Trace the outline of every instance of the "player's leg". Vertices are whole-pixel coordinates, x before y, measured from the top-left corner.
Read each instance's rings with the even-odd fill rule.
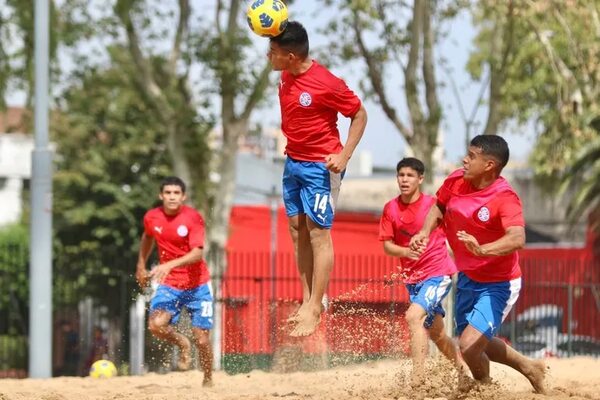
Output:
[[[201,367],[204,373],[203,386],[212,386],[212,366],[213,358],[212,347],[210,341],[210,330],[213,326],[213,306],[214,302],[212,292],[211,282],[209,282],[194,288],[186,291],[185,296],[182,300],[191,317],[192,330],[199,355]]]
[[[470,324],[463,331],[459,338],[459,346],[462,357],[472,373],[474,379],[484,383],[490,382],[490,370],[489,359],[485,353],[485,349],[490,341],[490,339]]]
[[[526,357],[521,354],[503,341],[497,338],[493,338],[489,343],[485,349],[486,354],[490,360],[499,363],[509,366],[523,374],[530,382],[534,389],[538,393],[545,393],[546,389],[544,383],[546,370],[545,363],[541,360],[533,360]]]
[[[297,315],[296,320],[297,324],[291,334],[293,336],[304,336],[312,334],[315,330],[320,320],[320,316],[323,311],[323,306],[322,302],[329,281],[329,277],[333,267],[333,246],[329,229],[323,228],[317,225],[307,217],[307,223],[310,236],[310,240],[313,257],[313,266],[311,291],[308,303],[303,304]]]
[[[484,331],[480,328],[488,337],[489,341],[484,350],[486,355],[489,360],[507,365],[524,375],[530,382],[536,392],[541,393],[545,391],[544,385],[545,373],[545,364],[540,360],[532,360],[522,355],[501,340],[493,336],[498,332],[504,320],[516,302],[521,288],[521,279],[519,278],[511,281],[487,284],[481,284],[484,290],[478,302],[483,305],[476,304],[475,308],[480,311],[480,315],[487,315],[487,325],[495,327],[490,331]],[[490,304],[491,310],[486,306]]]
[[[459,272],[457,276],[457,283],[455,303],[455,316],[456,332],[459,338],[459,348],[463,361],[466,363],[474,378],[480,380],[489,380],[489,361],[483,350],[488,341],[485,336],[481,339],[482,334],[471,326],[472,317],[479,294],[476,282],[472,281],[462,273]],[[479,340],[484,340],[484,343],[479,343],[480,349],[472,344]],[[469,385],[464,385],[465,390]]]
[[[424,325],[427,317],[427,313],[421,305],[413,302],[409,307],[405,315],[409,328],[411,336],[410,340],[411,356],[413,367],[411,380],[413,385],[419,385],[424,383],[424,367],[428,349],[428,337],[426,329]]]
[[[313,268],[312,259],[312,249],[310,245],[310,238],[306,223],[306,216],[304,213],[304,207],[300,196],[301,184],[297,176],[298,171],[302,163],[288,158],[285,164],[282,182],[284,204],[288,218],[288,224],[290,233],[294,247],[297,267],[301,281],[303,297],[302,305],[307,304],[310,297],[312,281],[312,272]],[[297,317],[298,310],[288,318],[288,322],[294,322]]]
[[[423,380],[423,372],[429,336],[437,345],[442,347],[443,351],[454,363],[457,359],[456,352],[456,347],[452,348],[451,341],[443,332],[443,318],[445,312],[441,304],[451,289],[451,276],[439,276],[429,278],[419,283],[406,285],[410,295],[411,304],[406,316],[412,336],[411,343],[414,369],[413,382],[417,383]]]
[[[192,330],[194,335],[194,339],[199,352],[200,364],[202,370],[204,374],[203,385],[206,386],[212,386],[212,365],[213,357],[212,346],[210,340],[210,332],[208,329],[204,329],[193,327]]]
[[[180,350],[180,356],[177,367],[181,370],[188,370],[191,364],[191,344],[188,338],[175,330],[173,325],[176,324],[179,317],[180,309],[178,302],[179,297],[182,291],[177,290],[161,284],[152,298],[150,305],[150,314],[148,323],[148,327],[152,334],[156,337],[178,346]]]
[[[313,256],[309,232],[307,227],[305,214],[299,214],[288,219],[290,232],[294,245],[296,260],[302,287],[303,299],[301,309],[307,305],[312,291],[313,269]],[[295,321],[300,309],[287,320]]]
[[[446,334],[445,330],[444,317],[437,313],[434,318],[431,326],[429,329],[429,336],[441,353],[447,358],[462,372],[461,361],[458,355],[458,346],[454,340]]]
[[[330,231],[333,221],[335,206],[341,184],[342,174],[335,174],[326,169],[324,163],[310,162],[299,163],[296,176],[301,185],[300,196],[308,230],[312,252],[312,284],[308,303],[299,310],[296,319],[296,326],[292,332],[291,336],[304,336],[312,334],[318,325],[323,308],[322,302],[328,283],[334,260],[333,246]]]
[[[461,334],[459,344],[463,357],[470,368],[476,380],[489,380],[489,360],[502,363],[511,366],[523,374],[529,379],[536,390],[543,391],[543,365],[530,361],[494,337],[499,330],[503,321],[517,300],[521,286],[521,279],[503,282],[481,283],[473,281],[464,276],[459,276],[458,293],[462,292],[461,287],[471,291],[474,300],[471,309],[466,315],[467,326]]]

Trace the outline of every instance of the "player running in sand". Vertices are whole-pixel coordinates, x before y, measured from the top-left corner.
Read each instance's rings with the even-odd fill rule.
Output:
[[[412,251],[423,254],[435,228],[443,223],[459,271],[457,285],[455,318],[460,351],[474,378],[481,382],[490,382],[490,361],[505,364],[520,372],[529,380],[536,392],[544,393],[545,366],[543,362],[529,359],[495,336],[504,320],[517,300],[521,286],[521,273],[517,250],[525,245],[524,219],[520,199],[506,180],[499,175],[509,159],[508,145],[502,137],[493,135],[480,135],[473,138],[463,161],[463,168],[449,175],[437,193],[437,202],[430,210],[421,231],[411,238],[410,247]]]

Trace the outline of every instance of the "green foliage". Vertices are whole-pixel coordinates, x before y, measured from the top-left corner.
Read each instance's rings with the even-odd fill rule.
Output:
[[[0,371],[14,368],[23,370],[27,369],[28,354],[27,337],[25,336],[10,336],[0,335]]]
[[[475,41],[476,49],[472,54],[467,67],[474,78],[478,80],[497,55],[490,45],[493,36],[499,34],[498,26],[513,25],[513,41],[508,58],[509,62],[506,74],[506,81],[502,88],[499,107],[503,121],[514,120],[521,124],[535,120],[538,139],[530,160],[538,177],[548,182],[555,181],[572,164],[583,145],[595,135],[589,124],[589,115],[597,113],[600,108],[600,82],[598,78],[600,49],[597,36],[590,32],[600,28],[597,19],[599,5],[593,0],[566,3],[560,2],[523,2],[501,3],[490,1],[482,1],[475,4],[474,21],[480,32]],[[514,8],[512,16],[508,12],[509,3]]]
[[[6,227],[0,229],[0,280],[3,284],[0,288],[0,309],[4,313],[9,313],[9,310],[21,307],[25,302],[28,296],[28,279],[29,237],[27,227],[19,224]]]
[[[165,144],[166,136],[164,123],[152,109],[137,89],[134,78],[137,71],[122,47],[111,47],[112,65],[108,68],[86,69],[79,72],[79,82],[66,90],[59,101],[60,107],[52,115],[52,139],[57,144],[56,167],[54,183],[54,221],[57,279],[72,283],[74,289],[85,287],[88,292],[94,285],[96,275],[130,275],[134,271],[139,239],[142,232],[142,217],[146,210],[156,205],[160,178],[172,174],[170,157]],[[177,122],[188,134],[188,149],[194,150],[199,171],[204,171],[205,137],[210,124],[197,122],[195,112],[180,104]],[[172,95],[173,102],[178,96]]]

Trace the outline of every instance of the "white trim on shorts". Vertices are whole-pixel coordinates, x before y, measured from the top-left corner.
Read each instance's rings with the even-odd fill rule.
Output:
[[[329,203],[332,210],[332,214],[335,214],[335,210],[336,208],[342,180],[342,173],[335,173],[329,172],[330,178],[330,190]]]
[[[510,312],[512,308],[516,302],[518,298],[522,283],[522,279],[520,277],[509,281],[510,285],[510,295],[506,303],[502,316],[502,323]]]

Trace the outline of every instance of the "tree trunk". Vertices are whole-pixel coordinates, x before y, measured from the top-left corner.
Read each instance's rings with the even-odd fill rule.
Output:
[[[194,184],[190,168],[190,165],[186,157],[185,151],[184,138],[185,133],[179,130],[175,121],[172,120],[168,122],[167,133],[167,147],[172,160],[173,169],[173,173],[180,178],[186,183],[187,189],[186,191],[188,199],[193,199],[194,188]]]
[[[215,300],[215,320],[213,336],[214,369],[221,369],[221,350],[223,319],[222,312],[223,308],[221,288],[224,274],[227,268],[227,262],[226,245],[229,233],[229,221],[235,192],[236,174],[236,158],[238,147],[238,139],[246,134],[248,129],[248,120],[223,122],[223,146],[218,158],[218,173],[220,178],[211,197],[213,205],[211,209],[208,230],[208,252],[206,257],[211,271]]]

